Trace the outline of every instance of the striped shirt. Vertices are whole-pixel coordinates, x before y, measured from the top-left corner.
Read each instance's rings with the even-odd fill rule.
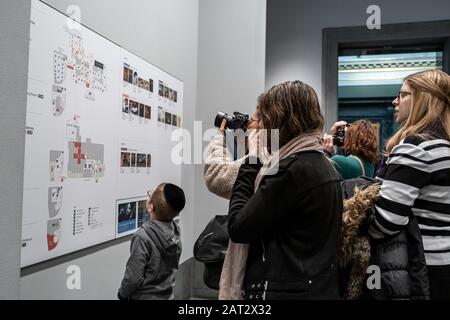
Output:
[[[427,265],[450,265],[450,142],[442,139],[426,140],[416,136],[403,139],[398,145],[394,147],[387,161],[387,169],[380,191],[380,198],[375,203],[375,221],[368,231],[372,237],[379,238],[385,235],[392,235],[398,232],[408,224],[410,215],[414,214],[418,222],[422,237]]]

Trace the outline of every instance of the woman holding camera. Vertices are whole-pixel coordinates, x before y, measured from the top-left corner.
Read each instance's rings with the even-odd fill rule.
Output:
[[[271,150],[271,158],[264,166],[259,159],[259,149],[263,144],[261,130],[251,133],[249,139],[249,157],[240,167],[230,200],[228,228],[231,240],[237,243],[246,244],[248,249],[247,255],[241,255],[243,265],[232,267],[243,272],[241,279],[244,299],[339,299],[337,267],[338,240],[340,235],[342,208],[342,195],[338,176],[329,160],[324,156],[321,135],[324,121],[315,91],[309,86],[299,81],[281,83],[273,87],[259,97],[257,111],[263,129],[267,130],[270,137],[272,129],[279,133],[279,150]]]
[[[416,269],[416,273],[428,271],[431,299],[450,299],[450,134],[450,76],[439,70],[435,70],[416,73],[406,77],[398,96],[393,102],[397,113],[404,111],[407,117],[401,128],[387,143],[388,160],[386,173],[381,188],[380,199],[375,202],[375,219],[369,230],[370,235],[375,239],[393,238],[409,226],[411,220],[417,220],[420,230],[427,268]],[[411,286],[411,290],[418,288]]]
[[[209,191],[225,199],[229,199],[241,164],[246,157],[240,159],[234,160],[229,149],[226,145],[225,130],[228,121],[224,118],[221,123],[217,134],[210,140],[204,165],[204,175],[205,183]],[[253,112],[250,117],[247,125],[247,129],[257,129],[260,121],[257,117],[257,113]]]
[[[336,122],[331,129],[331,135],[324,134],[324,147],[330,154],[334,154],[334,144],[338,144],[342,145],[343,155],[332,155],[331,159],[334,163],[343,180],[355,178],[361,176],[374,177],[375,164],[378,158],[378,141],[375,129],[370,121],[366,120],[358,120],[349,125],[344,121]]]
[[[229,125],[225,116],[221,122],[217,134],[210,140],[207,151],[207,155],[204,164],[204,175],[205,183],[209,191],[225,199],[229,199],[241,165],[247,157],[247,155],[239,159],[234,160],[229,149],[226,144],[225,128]],[[238,299],[240,296],[240,286],[234,291],[234,277],[230,277],[226,271],[220,279],[219,299],[225,300]],[[242,262],[241,256],[238,254],[236,255],[240,248],[238,244],[229,241],[227,252],[233,252],[234,254],[227,254],[224,263],[224,268],[228,271],[230,265]],[[246,125],[245,129],[250,130],[260,128],[260,121],[257,112],[253,112],[250,116]],[[261,156],[265,162],[267,156],[264,152]]]

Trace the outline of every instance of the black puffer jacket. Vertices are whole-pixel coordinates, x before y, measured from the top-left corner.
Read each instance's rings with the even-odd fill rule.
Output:
[[[400,232],[393,236],[377,240],[370,238],[370,255],[369,266],[379,266],[381,273],[381,289],[368,289],[365,280],[363,288],[364,288],[363,299],[378,300],[405,299],[429,299],[429,287],[426,264],[421,234],[419,228],[417,221],[413,215],[409,218],[409,224]],[[355,186],[362,187],[366,186],[378,180],[361,177],[359,178],[347,180],[342,183],[344,198],[352,197]],[[367,235],[367,229],[374,219],[374,213],[372,208],[368,208],[367,213],[367,217],[360,229],[360,232]],[[369,283],[372,274],[368,274],[366,280],[370,276]]]
[[[331,164],[321,152],[305,151],[293,155],[280,161],[278,174],[265,176],[262,180],[258,190],[254,194],[254,182],[261,165],[242,164],[235,184],[230,202],[228,227],[231,241],[250,244],[244,280],[245,298],[250,299],[338,299],[337,253],[342,217],[342,197],[339,179]]]
[[[428,300],[430,296],[426,262],[424,254],[423,244],[421,235],[417,221],[413,215],[411,215],[407,227],[397,234],[393,236],[378,240],[371,239],[371,256],[369,265],[375,265],[380,267],[381,275],[381,289],[374,289],[370,290],[365,286],[364,298],[375,300],[405,299],[420,300]]]

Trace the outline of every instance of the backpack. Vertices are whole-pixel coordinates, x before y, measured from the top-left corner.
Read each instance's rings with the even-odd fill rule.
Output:
[[[219,285],[221,272],[225,256],[228,246],[229,239],[228,228],[228,215],[217,215],[209,221],[205,228],[199,236],[194,245],[194,256],[197,261],[204,263],[205,268],[203,276],[204,282],[209,288],[219,290]]]

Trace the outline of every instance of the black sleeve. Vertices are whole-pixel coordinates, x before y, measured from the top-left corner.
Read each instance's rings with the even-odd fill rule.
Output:
[[[117,296],[118,300],[122,300],[120,301],[125,300],[129,300],[129,298],[127,297],[123,297],[120,293],[120,291],[118,291]]]
[[[238,176],[234,185],[229,207],[229,218],[228,227],[230,239],[237,243],[249,243],[261,239],[264,234],[275,226],[285,215],[292,208],[292,204],[295,200],[294,190],[298,189],[295,183],[294,178],[286,166],[280,165],[278,171],[275,175],[269,175],[264,177],[256,193],[254,191],[255,179],[261,167],[261,164],[242,164],[240,168]]]

